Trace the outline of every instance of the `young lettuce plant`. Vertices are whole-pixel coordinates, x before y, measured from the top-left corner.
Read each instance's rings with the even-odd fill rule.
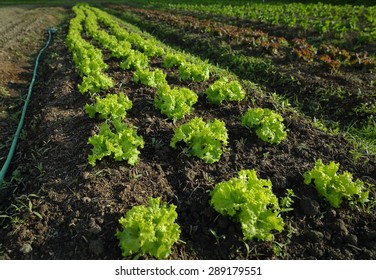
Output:
[[[144,142],[142,137],[138,136],[135,129],[117,119],[112,121],[112,123],[115,129],[116,133],[111,130],[111,126],[106,122],[101,125],[99,133],[89,138],[88,143],[92,145],[92,154],[88,156],[88,161],[90,165],[95,166],[97,160],[101,160],[103,157],[112,156],[115,161],[122,161],[126,160],[130,165],[134,165],[137,163],[140,152],[138,148],[144,148]]]
[[[184,63],[185,63],[185,59],[184,55],[180,54],[169,53],[165,55],[163,65],[166,68],[178,67]]]
[[[149,62],[148,57],[142,53],[138,51],[132,50],[131,49],[127,57],[127,58],[120,63],[120,68],[124,70],[132,70],[143,69],[147,67]]]
[[[119,240],[119,245],[122,251],[123,257],[128,257],[137,253],[143,255],[148,254],[158,259],[166,259],[171,252],[172,245],[178,241],[180,236],[181,231],[179,225],[174,221],[177,219],[176,206],[172,204],[168,206],[165,202],[160,205],[160,198],[149,198],[149,202],[147,208],[143,205],[135,206],[124,214],[126,215],[118,220],[123,230],[117,230],[115,235]]]
[[[205,123],[201,118],[197,117],[177,128],[170,143],[170,147],[176,148],[176,144],[181,141],[185,142],[188,147],[188,151],[191,155],[196,156],[208,163],[218,162],[222,154],[222,146],[226,146],[228,143],[228,136],[226,127],[224,122],[216,119],[211,122]]]
[[[86,113],[88,114],[90,118],[94,118],[97,113],[101,119],[110,119],[114,120],[117,119],[121,120],[125,118],[127,111],[132,108],[132,101],[122,92],[118,94],[107,94],[105,98],[96,97],[96,102],[92,105],[86,104],[85,109]]]
[[[205,94],[206,94],[209,101],[214,104],[220,104],[224,101],[239,101],[243,100],[245,96],[245,92],[242,87],[240,83],[237,81],[233,81],[229,82],[228,78],[224,77],[222,77],[211,85],[209,87],[206,91]]]
[[[196,93],[191,90],[187,88],[175,88],[171,89],[167,84],[162,86],[157,90],[154,102],[154,106],[160,109],[161,113],[165,114],[169,118],[174,120],[178,120],[183,118],[192,111],[192,106],[198,101],[198,97]]]
[[[241,118],[241,124],[246,127],[250,129],[256,129],[256,133],[259,138],[268,143],[277,144],[286,138],[287,134],[283,122],[283,117],[279,114],[269,109],[257,108],[250,108]]]
[[[341,174],[337,174],[339,167],[339,163],[331,162],[325,166],[321,159],[318,159],[315,164],[312,170],[305,172],[303,176],[304,178],[304,183],[308,185],[313,181],[319,195],[327,199],[331,206],[337,208],[340,206],[344,199],[350,202],[354,203],[358,202],[363,204],[368,201],[369,191],[365,189],[364,184],[360,179],[353,181],[353,175],[347,171]]]
[[[184,63],[180,65],[179,70],[179,78],[184,81],[202,82],[208,80],[210,77],[210,71],[208,66],[204,64],[203,64]]]
[[[86,76],[83,76],[82,81],[78,86],[79,91],[83,94],[87,92],[91,93],[89,94],[94,94],[100,92],[101,90],[105,90],[110,88],[114,86],[113,80],[110,77],[103,73],[99,72],[91,72],[91,74]]]
[[[118,45],[111,49],[111,56],[113,57],[122,59],[127,57],[130,54],[131,50],[131,44],[127,41],[123,40],[118,42]]]
[[[238,173],[238,177],[233,178],[228,181],[217,184],[211,193],[211,198],[210,202],[216,211],[225,216],[230,216],[235,222],[240,222],[243,234],[245,239],[251,240],[255,238],[259,240],[272,240],[273,236],[272,231],[275,230],[281,232],[284,226],[283,220],[280,216],[280,209],[277,197],[273,194],[271,181],[258,178],[255,170],[242,170]]]
[[[158,88],[164,85],[167,85],[166,76],[166,75],[162,70],[158,69],[154,71],[150,71],[149,69],[138,69],[138,70],[134,72],[133,81],[137,83],[141,83],[147,86],[154,88]]]
[[[139,46],[140,51],[142,51],[146,56],[151,57],[158,57],[163,55],[164,54],[164,50],[163,48],[158,46],[158,42],[150,39],[149,40],[145,40],[144,43]]]

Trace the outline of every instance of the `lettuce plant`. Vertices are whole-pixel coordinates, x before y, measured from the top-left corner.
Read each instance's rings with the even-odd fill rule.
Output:
[[[283,219],[279,216],[280,210],[277,197],[273,194],[271,181],[258,178],[255,170],[242,170],[238,173],[238,177],[233,178],[228,181],[216,184],[211,194],[211,198],[210,202],[216,211],[223,215],[232,217],[233,221],[240,222],[245,239],[271,240],[273,237],[272,231],[275,230],[282,232],[284,225]]]
[[[138,51],[132,50],[131,49],[127,57],[127,58],[120,63],[120,68],[124,70],[131,70],[142,69],[147,67],[149,62],[148,57],[144,54]]]
[[[242,87],[240,83],[237,81],[231,81],[230,83],[226,77],[222,77],[211,85],[209,87],[206,91],[205,94],[206,94],[209,101],[214,104],[220,104],[224,101],[239,101],[243,100],[245,96],[245,92]]]
[[[184,81],[187,81],[200,82],[208,80],[210,77],[210,71],[208,66],[204,64],[202,64],[184,63],[180,65],[179,70],[179,78]]]
[[[149,198],[149,202],[147,208],[143,205],[135,206],[124,214],[126,215],[118,220],[123,230],[117,230],[115,235],[119,240],[119,245],[122,251],[123,257],[128,257],[137,253],[142,254],[149,254],[158,259],[164,259],[168,257],[171,252],[172,245],[179,240],[181,230],[179,226],[175,221],[177,219],[176,206],[172,204],[168,206],[165,202],[160,205],[160,198]]]
[[[368,201],[368,196],[369,192],[364,188],[364,183],[360,180],[353,181],[353,176],[350,172],[346,171],[341,174],[337,174],[339,167],[339,163],[331,162],[325,166],[321,159],[318,159],[315,164],[312,170],[305,172],[303,176],[305,184],[309,184],[313,181],[315,185],[316,189],[320,196],[325,197],[332,206],[336,208],[340,206],[344,199],[348,201],[364,203]]]
[[[142,51],[146,56],[151,57],[155,57],[162,56],[164,53],[164,49],[161,47],[159,47],[157,41],[149,39],[143,42],[143,44],[140,44],[139,47],[140,51]]]
[[[163,65],[166,68],[178,67],[184,63],[185,63],[185,59],[184,55],[180,54],[169,53],[165,55]]]
[[[100,114],[99,115],[101,119],[119,119],[121,120],[125,118],[127,110],[132,109],[132,103],[130,99],[123,93],[117,94],[107,94],[105,98],[96,97],[96,102],[92,105],[86,104],[85,109],[86,113],[88,114],[90,118],[94,118],[96,114]]]
[[[162,70],[158,69],[154,71],[150,71],[149,69],[138,69],[138,70],[134,72],[133,81],[137,83],[141,83],[147,86],[154,88],[158,88],[162,86],[163,85],[167,85],[166,76],[166,75]]]
[[[90,75],[84,76],[82,77],[82,81],[78,86],[79,91],[83,94],[84,93],[88,92],[92,94],[100,92],[101,90],[105,90],[110,88],[114,86],[113,80],[108,76],[105,74],[101,72],[95,72],[91,71]]]
[[[283,122],[283,117],[279,114],[274,111],[269,109],[257,108],[250,108],[241,118],[241,124],[246,127],[252,129],[256,129],[256,133],[259,138],[268,143],[277,144],[286,138],[287,134]]]
[[[101,125],[99,133],[89,138],[88,143],[89,144],[93,145],[92,154],[88,156],[88,161],[92,166],[96,166],[96,161],[108,156],[112,156],[117,161],[127,160],[128,164],[133,165],[137,163],[140,152],[138,148],[144,148],[144,142],[142,137],[138,136],[135,129],[116,119],[112,122],[116,132],[112,132],[110,125],[106,122]]]
[[[191,90],[187,88],[175,88],[171,89],[167,84],[162,86],[157,90],[156,95],[154,101],[154,106],[160,109],[162,113],[166,115],[169,119],[177,120],[181,119],[192,111],[192,106],[198,101],[198,97],[196,93]]]
[[[188,152],[192,155],[199,157],[207,163],[213,163],[219,161],[222,154],[222,146],[226,146],[228,143],[228,136],[226,127],[224,122],[216,119],[211,122],[205,123],[201,118],[197,117],[177,128],[170,143],[170,147],[176,148],[176,144],[181,141],[185,142],[188,146]]]
[[[119,41],[117,45],[115,47],[111,49],[111,56],[117,58],[125,58],[130,54],[131,50],[131,45],[128,41],[122,40],[123,41]]]

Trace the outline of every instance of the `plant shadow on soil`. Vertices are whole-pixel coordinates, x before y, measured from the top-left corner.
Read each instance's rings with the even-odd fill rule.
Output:
[[[292,112],[284,112],[285,124],[288,129],[288,137],[282,144],[275,146],[264,143],[253,133],[240,126],[238,116],[252,105],[252,97],[259,107],[273,107],[275,103],[266,97],[253,96],[252,89],[247,89],[248,99],[240,103],[222,105],[220,109],[208,103],[202,95],[209,83],[181,83],[171,74],[169,81],[171,85],[188,86],[200,94],[199,102],[195,106],[195,111],[184,120],[174,123],[165,119],[152,105],[154,90],[133,83],[129,72],[120,71],[115,61],[107,59],[110,68],[108,72],[117,83],[110,93],[125,92],[133,102],[133,107],[128,113],[125,121],[137,127],[137,132],[145,139],[145,147],[141,151],[139,163],[133,167],[107,158],[90,167],[86,161],[91,148],[87,143],[88,138],[98,131],[101,121],[89,119],[84,110],[85,103],[90,103],[90,96],[78,93],[77,84],[80,80],[71,61],[71,56],[64,42],[68,27],[66,21],[57,34],[49,50],[55,54],[53,60],[46,59],[42,64],[35,91],[27,118],[27,140],[21,142],[11,171],[19,167],[22,173],[22,187],[13,193],[13,198],[25,194],[37,194],[31,200],[34,211],[42,215],[42,220],[31,211],[24,211],[22,222],[13,224],[3,229],[3,258],[16,259],[121,259],[121,252],[114,234],[118,226],[118,219],[133,206],[147,203],[149,196],[159,196],[164,201],[177,205],[178,222],[182,229],[181,240],[174,247],[170,259],[371,259],[376,257],[374,230],[376,223],[374,213],[369,213],[360,208],[351,209],[348,205],[335,211],[310,187],[303,184],[302,174],[314,165],[315,158],[338,161],[357,177],[375,185],[375,162],[373,158],[366,164],[354,164],[349,157],[349,145],[339,136],[332,136],[313,128],[308,121]],[[275,235],[275,242],[243,241],[240,226],[215,212],[209,203],[210,193],[216,183],[227,180],[236,175],[239,169],[257,169],[259,178],[271,178],[274,193],[279,197],[284,197],[287,188],[293,189],[296,195],[294,210],[281,214],[286,222],[286,230]],[[188,157],[180,145],[176,150],[168,147],[175,127],[195,116],[200,116],[207,120],[218,118],[225,121],[229,134],[229,144],[218,163],[209,165],[193,157]],[[158,58],[153,65],[160,65]]]

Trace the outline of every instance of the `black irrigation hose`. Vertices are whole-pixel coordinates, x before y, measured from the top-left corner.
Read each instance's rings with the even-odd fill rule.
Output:
[[[22,114],[16,131],[14,135],[12,143],[8,154],[5,162],[0,172],[0,188],[2,184],[3,184],[5,175],[7,171],[11,161],[16,148],[17,142],[23,125],[28,105],[31,97],[32,89],[34,85],[36,76],[37,68],[38,68],[39,60],[42,54],[51,42],[52,36],[56,31],[56,29],[54,28],[48,28],[47,33],[48,31],[48,39],[45,45],[39,52],[36,58],[32,79],[30,83],[27,96],[22,110]]]

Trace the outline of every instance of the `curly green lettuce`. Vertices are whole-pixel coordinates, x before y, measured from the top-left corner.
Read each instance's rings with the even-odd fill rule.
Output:
[[[119,245],[122,251],[123,257],[128,257],[134,254],[148,254],[158,259],[166,259],[171,252],[171,246],[179,240],[181,230],[179,226],[175,221],[177,218],[176,206],[172,204],[168,206],[165,202],[160,205],[160,198],[149,198],[149,202],[147,208],[143,205],[133,207],[133,208],[126,212],[125,216],[119,219],[120,224],[122,229],[117,231],[115,235],[119,240]]]
[[[286,138],[287,134],[285,127],[283,123],[283,117],[279,114],[274,111],[269,109],[257,108],[250,108],[241,118],[241,124],[246,127],[250,129],[255,129],[258,137],[264,141],[270,143],[274,144],[278,144]]]
[[[165,114],[169,118],[174,120],[178,120],[183,118],[193,110],[192,106],[198,101],[198,97],[196,93],[191,90],[187,88],[180,88],[176,87],[172,89],[166,84],[159,87],[156,93],[154,101],[154,106],[160,109],[161,113]]]
[[[208,80],[210,77],[210,70],[208,66],[204,64],[203,64],[182,63],[179,68],[179,78],[184,81],[202,82]]]
[[[181,54],[167,53],[164,58],[163,66],[166,68],[178,67],[184,63],[185,63],[185,56]]]
[[[148,57],[144,54],[136,50],[130,50],[127,57],[120,63],[120,68],[124,70],[132,70],[143,69],[147,67],[148,67],[149,61]]]
[[[327,199],[328,201],[333,207],[338,208],[342,203],[344,199],[348,201],[364,203],[368,201],[368,197],[369,193],[364,186],[364,183],[360,180],[353,181],[353,176],[350,172],[346,171],[341,174],[337,174],[339,167],[339,163],[331,162],[325,166],[321,159],[318,159],[315,164],[312,170],[306,171],[303,175],[305,184],[309,184],[313,181],[319,195]]]
[[[94,118],[97,113],[101,119],[117,119],[121,120],[125,118],[128,110],[132,108],[132,101],[122,92],[118,94],[107,94],[105,98],[96,97],[95,103],[91,105],[86,104],[85,109],[86,113],[88,114],[90,118]]]
[[[137,83],[141,83],[147,86],[154,88],[158,88],[164,85],[167,85],[166,76],[166,75],[162,70],[158,69],[152,71],[148,69],[138,69],[138,70],[134,72],[133,79],[133,81]]]
[[[255,238],[259,240],[272,240],[273,236],[272,230],[282,232],[284,225],[283,219],[280,216],[280,209],[277,197],[273,194],[271,181],[258,178],[255,170],[240,170],[237,177],[233,178],[228,181],[217,184],[211,193],[211,198],[210,202],[216,211],[225,216],[230,216],[234,220],[240,223],[245,239],[251,240]]]
[[[191,155],[196,156],[208,163],[213,163],[219,161],[222,154],[222,147],[228,145],[228,133],[224,122],[216,119],[211,122],[205,123],[202,118],[197,117],[177,128],[170,143],[170,147],[176,148],[176,144],[182,140],[188,147],[188,151]]]
[[[237,81],[233,81],[229,82],[228,78],[224,77],[222,77],[215,82],[211,85],[209,87],[206,91],[207,98],[211,103],[216,104],[220,104],[224,101],[239,101],[243,100],[245,96],[245,92],[242,87],[240,83]]]
[[[102,124],[100,128],[99,133],[89,138],[88,143],[92,145],[92,154],[88,156],[88,161],[90,165],[95,166],[97,161],[107,156],[112,156],[115,161],[122,161],[126,160],[130,165],[135,165],[138,161],[138,157],[140,153],[139,148],[144,148],[144,142],[142,137],[138,136],[135,129],[118,120],[113,120],[113,125],[116,132],[111,131],[111,127],[107,122]]]

